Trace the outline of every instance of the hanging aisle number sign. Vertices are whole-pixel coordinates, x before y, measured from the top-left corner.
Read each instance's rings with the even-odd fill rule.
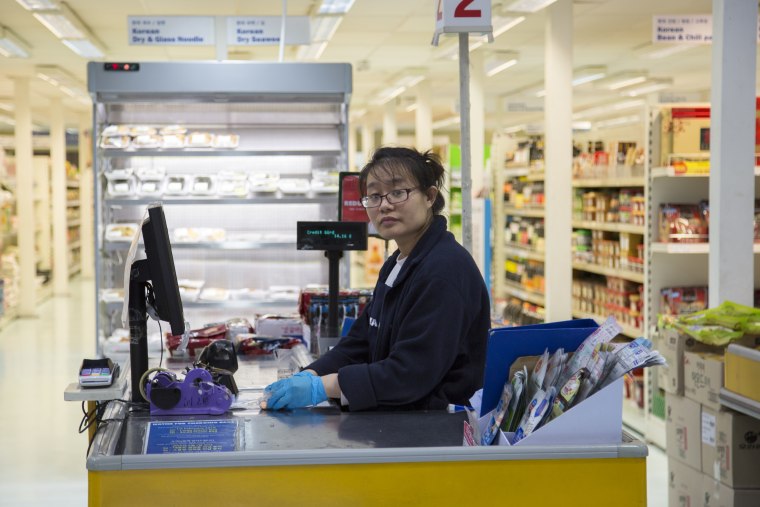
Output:
[[[480,33],[488,36],[490,42],[492,42],[491,0],[436,0],[436,21],[433,45],[437,46],[440,35],[447,33]]]

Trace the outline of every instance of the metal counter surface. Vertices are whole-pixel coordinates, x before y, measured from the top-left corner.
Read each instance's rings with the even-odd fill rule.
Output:
[[[450,414],[444,411],[408,412],[343,412],[336,406],[326,406],[275,412],[259,411],[257,401],[264,385],[276,377],[276,362],[259,363],[241,362],[241,368],[235,376],[241,392],[236,406],[243,406],[222,416],[151,417],[147,412],[128,412],[125,406],[119,403],[110,404],[104,417],[115,420],[97,435],[87,460],[87,467],[89,471],[179,468],[237,467],[407,462],[603,458],[638,458],[647,456],[647,446],[623,434],[619,444],[590,445],[499,447],[462,447],[464,413]],[[146,436],[150,421],[232,420],[237,422],[234,451],[203,453],[144,454]]]

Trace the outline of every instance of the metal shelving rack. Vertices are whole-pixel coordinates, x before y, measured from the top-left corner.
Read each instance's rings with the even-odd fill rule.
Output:
[[[252,192],[240,197],[185,195],[180,196],[110,195],[105,174],[118,169],[163,168],[166,175],[215,176],[222,171],[275,174],[282,178],[312,178],[315,171],[347,171],[348,109],[352,87],[351,68],[348,64],[205,62],[145,62],[128,72],[107,70],[103,63],[91,62],[88,66],[88,85],[93,101],[95,200],[96,295],[98,299],[97,336],[100,341],[120,325],[121,303],[99,299],[102,289],[120,289],[123,285],[123,269],[129,242],[106,241],[105,228],[110,223],[139,223],[149,203],[163,201],[169,229],[201,227],[224,229],[228,238],[219,242],[180,243],[172,239],[177,278],[204,280],[206,287],[226,289],[264,289],[276,285],[301,286],[327,283],[327,265],[319,252],[302,252],[295,249],[295,223],[299,220],[337,219],[337,193],[257,194]],[[100,134],[109,125],[182,126],[190,132],[237,134],[240,143],[234,148],[135,149],[131,145],[123,149],[101,148]],[[224,301],[182,301],[190,327],[237,316],[252,318],[259,313],[296,312],[296,302],[291,300],[232,299]],[[255,241],[233,239],[250,233],[292,234],[293,238]]]

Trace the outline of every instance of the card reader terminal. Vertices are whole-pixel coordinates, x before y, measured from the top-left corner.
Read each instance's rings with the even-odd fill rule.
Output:
[[[118,376],[119,365],[112,362],[110,358],[105,358],[101,359],[84,359],[80,368],[79,375],[79,385],[82,387],[105,387],[109,386],[113,383],[113,379]]]

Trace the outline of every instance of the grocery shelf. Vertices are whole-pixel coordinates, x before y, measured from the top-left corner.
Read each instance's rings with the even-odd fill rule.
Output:
[[[72,276],[80,273],[81,271],[81,265],[77,263],[78,264],[69,266],[69,276]]]
[[[283,248],[296,248],[296,241],[273,242],[259,241],[234,241],[212,242],[180,242],[172,241],[172,250],[253,250]],[[104,251],[128,251],[130,246],[130,241],[110,241],[105,243]]]
[[[623,424],[643,436],[646,435],[646,419],[644,409],[640,408],[634,401],[627,399],[623,399],[623,412],[622,416],[623,420]]]
[[[0,330],[4,329],[5,327],[18,317],[18,312],[16,307],[15,307],[5,309],[4,313],[0,319]]]
[[[67,207],[79,207],[80,205],[79,201],[77,200],[70,200],[66,202]]]
[[[37,295],[36,293],[38,303],[42,303],[51,297],[53,293],[53,285],[51,281],[47,283],[37,287]]]
[[[720,404],[760,420],[760,402],[733,392],[725,388],[721,388],[719,396]]]
[[[594,264],[573,261],[573,269],[590,272],[607,276],[620,278],[638,283],[642,283],[643,285],[645,279],[644,274],[626,270],[613,268],[609,268]]]
[[[643,330],[630,326],[626,325],[618,321],[618,325],[622,328],[622,334],[632,338],[636,338],[644,336]],[[590,313],[573,310],[572,314],[574,318],[588,319],[592,319],[600,323],[605,321],[606,317]]]
[[[218,197],[214,196],[205,197],[195,196],[179,197],[161,196],[147,197],[111,197],[104,200],[107,205],[145,205],[160,201],[165,204],[195,205],[210,204],[239,205],[266,204],[337,204],[338,194],[328,194],[312,196],[308,195],[290,196]]]
[[[646,184],[646,179],[643,177],[631,177],[627,178],[601,178],[579,179],[572,179],[572,186],[576,188],[609,188],[632,187],[644,187]]]
[[[632,224],[600,222],[590,221],[572,220],[572,227],[576,229],[586,229],[603,231],[608,232],[618,232],[644,235],[646,231],[645,226]]]
[[[71,220],[67,222],[67,227],[77,227],[81,225],[81,221],[78,219],[74,220]]]
[[[76,240],[76,241],[71,242],[68,244],[68,248],[69,250],[73,250],[77,249],[81,247],[81,242],[80,240]]]
[[[545,253],[531,248],[518,245],[513,243],[505,242],[504,247],[504,252],[508,255],[519,256],[528,259],[540,261],[545,261]]]
[[[514,283],[507,281],[505,283],[505,293],[514,296],[518,298],[541,306],[545,306],[545,298],[543,294],[525,289]]]
[[[77,180],[67,180],[67,188],[79,188],[80,186],[80,182]]]
[[[543,218],[545,215],[545,211],[543,207],[539,208],[516,208],[504,206],[504,214],[507,215],[528,217]]]
[[[658,242],[652,244],[650,248],[653,253],[682,254],[709,254],[709,242],[699,243],[668,243]],[[753,251],[755,254],[760,253],[760,243],[755,243],[753,246]]]
[[[709,178],[710,173],[693,173],[677,174],[673,166],[663,166],[661,167],[653,167],[651,170],[651,174],[652,178],[662,178],[666,177],[671,178]],[[756,166],[754,169],[755,176],[760,176],[760,167]]]
[[[666,425],[665,420],[653,415],[654,414],[648,413],[646,419],[646,432],[645,434],[646,440],[656,445],[664,450],[666,447]]]

